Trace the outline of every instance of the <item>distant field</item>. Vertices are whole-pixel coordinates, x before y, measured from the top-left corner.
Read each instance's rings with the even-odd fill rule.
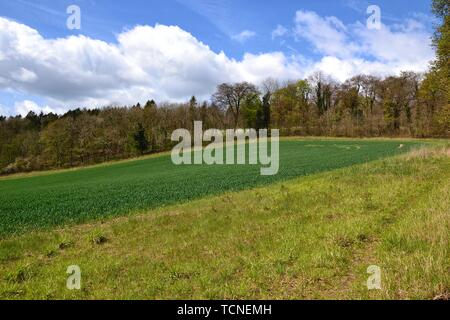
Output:
[[[280,172],[277,176],[264,177],[259,174],[260,166],[174,166],[169,155],[65,172],[28,177],[22,177],[0,180],[0,237],[23,233],[27,231],[69,224],[80,223],[102,218],[126,214],[132,212],[138,212],[166,205],[231,191],[237,191],[276,182],[371,161],[405,152],[418,143],[412,142],[404,142],[397,140],[317,140],[282,141],[280,145]],[[406,146],[402,149],[398,149],[401,143]]]

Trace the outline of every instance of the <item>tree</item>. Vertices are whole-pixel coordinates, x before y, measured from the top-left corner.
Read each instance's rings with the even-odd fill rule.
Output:
[[[449,12],[450,4],[447,0],[433,0],[432,10],[435,15],[440,21],[440,25],[436,26],[435,33],[433,39],[433,44],[436,50],[436,61],[435,61],[431,72],[436,72],[440,74],[436,78],[440,79],[443,92],[444,92],[447,97],[447,104],[450,104],[450,16]]]
[[[213,102],[218,106],[224,110],[231,113],[233,120],[233,124],[235,129],[237,129],[239,123],[239,119],[243,102],[246,97],[253,94],[260,95],[257,89],[254,85],[247,82],[241,82],[243,83],[230,84],[224,83],[218,86],[216,92],[213,96]]]
[[[195,96],[192,96],[189,102],[188,123],[189,127],[191,130],[192,132],[194,125],[194,121],[198,120],[197,119],[197,100]]]
[[[263,96],[262,108],[261,121],[260,119],[261,124],[260,128],[268,129],[270,128],[271,116],[271,102],[270,102],[272,94],[268,92]]]
[[[262,104],[262,108],[257,118],[258,118],[259,127],[267,129],[270,128],[271,116],[271,102],[273,94],[278,90],[279,90],[280,86],[279,82],[275,79],[271,78],[267,78],[267,79],[263,81],[262,86],[261,84],[263,95],[264,93]]]
[[[45,128],[51,123],[58,120],[59,118],[59,116],[58,115],[53,113],[45,114],[44,114],[41,112],[39,116],[41,125],[41,130]]]
[[[138,124],[138,128],[134,135],[135,144],[137,149],[140,153],[142,155],[146,152],[149,146],[149,143],[146,137],[145,130],[141,122]]]
[[[365,92],[365,84],[367,80],[364,76],[358,75],[348,80],[337,88],[337,103],[336,101],[337,108],[336,112],[337,116],[335,120],[345,121],[349,122],[345,129],[340,131],[343,131],[347,134],[358,136],[364,135],[364,122],[365,120],[364,115],[367,119],[371,107],[373,109],[373,105],[371,106],[370,96],[371,92]]]
[[[302,80],[295,82],[288,82],[286,85],[275,91],[270,100],[270,121],[272,126],[283,128],[297,128],[305,134],[307,133],[311,118],[309,114],[310,110],[309,106],[310,88],[308,81],[304,80]]]
[[[441,20],[441,25],[437,26],[434,36],[433,43],[436,49],[437,57],[435,67],[443,71],[448,79],[449,78],[450,64],[450,16],[449,12],[450,4],[448,0],[433,0],[432,10],[436,17]]]
[[[321,72],[317,72],[309,78],[309,82],[311,83],[314,88],[314,92],[315,98],[314,103],[317,109],[319,116],[322,116],[327,110],[331,108],[333,95],[333,81],[322,73]]]
[[[256,94],[248,94],[245,98],[243,104],[243,113],[245,121],[245,125],[249,128],[261,129],[262,123],[262,104],[259,95],[255,93]]]
[[[279,91],[280,86],[279,82],[275,79],[271,78],[268,78],[262,82],[261,87],[263,95],[267,95],[267,94],[271,95],[277,91],[278,89]]]
[[[376,100],[376,91],[379,83],[379,79],[377,77],[371,76],[363,75],[361,76],[360,77],[360,83],[361,87],[360,91],[363,96],[363,105],[364,111],[366,115],[370,115],[373,113]]]
[[[208,128],[209,128],[209,123],[207,123],[208,108],[206,100],[202,105],[200,109],[200,119],[205,127]]]
[[[149,101],[151,100],[147,101],[144,107],[144,109],[152,109],[157,107],[156,102],[153,100]]]
[[[192,96],[189,102],[189,105],[190,109],[195,110],[197,107],[197,100],[195,96]]]
[[[29,128],[32,130],[39,130],[41,126],[41,123],[40,118],[37,114],[32,111],[30,111],[25,118],[29,123]]]
[[[49,125],[41,134],[41,142],[44,147],[44,154],[49,166],[54,167],[60,167],[70,165],[72,166],[75,162],[75,147],[78,141],[76,124],[73,117],[68,116],[60,119]]]
[[[440,23],[436,28],[433,40],[433,44],[436,50],[436,59],[432,65],[431,69],[425,76],[418,91],[419,100],[420,104],[417,110],[417,126],[422,136],[436,135],[437,136],[450,136],[450,68],[450,18],[449,11],[450,3],[446,0],[433,0],[432,10],[438,19]]]

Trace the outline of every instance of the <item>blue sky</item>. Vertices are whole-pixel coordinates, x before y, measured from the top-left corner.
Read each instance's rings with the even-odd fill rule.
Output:
[[[234,75],[237,79],[258,82],[269,76],[283,80],[306,76],[315,71],[330,72],[330,76],[341,81],[357,72],[386,74],[404,69],[424,71],[432,53],[429,44],[433,21],[430,11],[430,1],[382,0],[369,2],[362,0],[277,0],[245,0],[165,0],[78,0],[2,0],[0,6],[3,28],[0,32],[0,112],[6,114],[23,113],[30,110],[52,110],[59,113],[76,106],[99,106],[113,103],[126,104],[148,99],[171,100],[180,101],[193,94],[206,99],[218,83],[229,80],[227,73]],[[364,30],[368,16],[366,12],[368,5],[378,5],[381,9],[382,30],[376,31]],[[81,30],[69,30],[66,26],[66,7],[75,4],[81,8]],[[21,48],[20,41],[34,44],[41,54],[34,56],[32,48],[25,52]],[[400,56],[407,56],[406,61],[401,61]],[[128,69],[132,75],[123,75]],[[144,56],[153,56],[151,61]],[[156,28],[157,24],[166,28]]]

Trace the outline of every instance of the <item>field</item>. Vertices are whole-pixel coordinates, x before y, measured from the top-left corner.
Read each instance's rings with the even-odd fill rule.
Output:
[[[142,212],[149,209],[230,191],[238,191],[283,180],[371,161],[403,152],[417,144],[398,141],[338,141],[329,140],[315,141],[282,141],[280,148],[280,172],[277,176],[264,177],[259,174],[260,166],[174,166],[169,155],[152,158],[54,174],[0,180],[0,235],[17,234],[36,229],[78,223],[136,212]],[[402,149],[398,149],[401,142],[406,146]]]
[[[419,299],[448,298],[450,293],[450,151],[449,146],[431,146],[403,153],[409,148],[419,147],[419,143],[388,140],[301,140],[282,142],[280,177],[254,178],[259,167],[175,167],[170,166],[167,156],[34,177],[9,178],[0,181],[3,238],[0,242],[0,298],[10,299],[246,299]],[[82,271],[82,291],[66,290],[68,265],[79,265]],[[382,290],[368,291],[366,284],[369,265],[378,265],[382,272]],[[45,211],[50,207],[55,219]],[[399,144],[405,144],[408,148],[398,149]]]

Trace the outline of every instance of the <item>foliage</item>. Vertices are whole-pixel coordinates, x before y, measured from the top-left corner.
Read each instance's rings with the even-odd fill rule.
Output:
[[[149,146],[149,142],[147,140],[144,127],[143,126],[140,122],[138,125],[138,127],[137,131],[134,135],[134,139],[136,144],[136,148],[140,153],[142,155],[145,153]]]
[[[259,94],[258,90],[254,85],[247,82],[240,83],[231,84],[223,83],[217,87],[217,92],[213,96],[213,102],[223,110],[231,114],[233,118],[233,124],[235,129],[237,128],[239,123],[241,112],[241,108],[246,99],[248,99],[248,96],[253,96]]]

